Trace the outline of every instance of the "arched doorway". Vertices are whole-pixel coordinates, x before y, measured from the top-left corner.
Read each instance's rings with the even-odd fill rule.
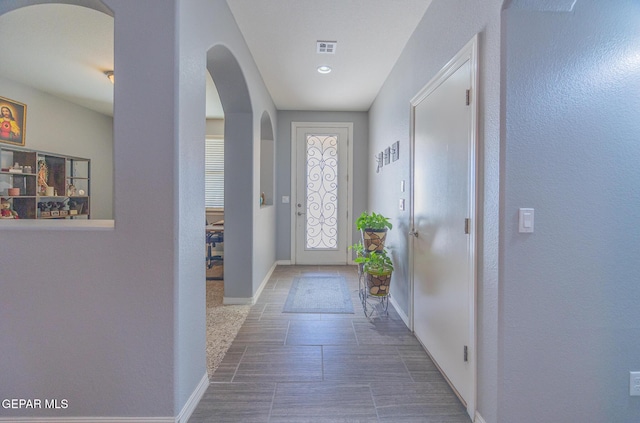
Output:
[[[207,70],[211,75],[217,88],[224,112],[224,154],[225,168],[224,199],[225,217],[224,222],[225,242],[224,267],[225,303],[235,303],[234,299],[251,298],[253,294],[252,279],[252,266],[247,264],[247,260],[251,261],[253,229],[253,166],[254,161],[253,150],[253,113],[248,88],[242,71],[236,59],[228,48],[218,45],[211,48],[207,54]]]

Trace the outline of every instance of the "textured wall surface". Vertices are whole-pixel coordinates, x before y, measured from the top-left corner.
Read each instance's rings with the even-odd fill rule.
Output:
[[[501,368],[503,386],[499,420],[506,422],[580,421],[589,422],[636,422],[640,415],[640,397],[629,397],[629,371],[640,369],[640,308],[636,305],[640,294],[640,258],[639,233],[635,224],[640,217],[640,152],[638,111],[640,107],[640,43],[640,6],[637,1],[625,0],[604,3],[596,0],[578,0],[572,9],[532,8],[530,1],[513,1],[505,13],[504,30],[506,98],[503,231],[501,253],[503,258],[502,303],[503,350]],[[518,207],[535,207],[535,233],[517,233]]]
[[[205,345],[205,303],[203,246],[204,196],[205,80],[207,52],[215,45],[223,43],[238,61],[252,98],[249,109],[258,111],[241,130],[227,130],[229,136],[241,134],[251,149],[259,145],[260,117],[265,110],[273,117],[276,111],[225,1],[183,2],[172,0],[105,0],[106,7],[97,0],[71,0],[66,3],[94,6],[115,16],[115,64],[120,76],[116,85],[113,126],[115,225],[85,225],[81,228],[43,226],[38,229],[24,227],[0,230],[0,244],[12,246],[0,258],[0,398],[55,398],[68,400],[68,409],[2,410],[0,417],[115,417],[154,417],[170,420],[181,411],[200,382],[206,380]],[[255,184],[253,154],[232,165],[248,175],[247,201],[240,207],[248,211],[237,237],[251,239],[255,223],[275,225],[275,217],[257,216],[259,189]],[[261,262],[261,268],[248,267],[246,257],[255,253],[250,247],[241,250],[234,275],[246,270],[249,277],[239,281],[237,287],[250,299],[257,279],[262,281],[275,258]],[[0,12],[39,2],[32,0],[0,3]],[[266,251],[276,251],[272,235],[260,244]]]
[[[403,313],[410,315],[409,247],[408,232],[410,228],[410,131],[410,101],[475,34],[479,34],[479,90],[477,94],[479,107],[478,138],[479,171],[478,176],[478,225],[477,350],[471,353],[477,355],[478,368],[477,408],[486,422],[496,422],[497,396],[498,323],[498,251],[500,136],[500,13],[502,0],[487,0],[476,2],[456,0],[434,0],[412,36],[370,110],[370,137],[369,156],[381,151],[395,141],[400,141],[400,160],[382,168],[378,174],[370,159],[368,174],[368,208],[392,217],[394,228],[388,236],[395,263],[391,293]],[[407,199],[407,211],[400,211],[397,204],[400,198]],[[407,192],[400,193],[401,180],[407,181]]]

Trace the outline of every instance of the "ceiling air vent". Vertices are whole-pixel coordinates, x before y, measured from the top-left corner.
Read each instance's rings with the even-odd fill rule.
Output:
[[[336,41],[317,41],[317,53],[320,54],[335,54],[336,47],[337,43]]]

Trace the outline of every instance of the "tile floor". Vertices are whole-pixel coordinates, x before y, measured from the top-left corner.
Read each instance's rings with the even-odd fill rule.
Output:
[[[462,405],[413,335],[390,305],[389,316],[366,318],[358,296],[358,278],[355,266],[278,266],[275,270],[216,372],[210,376],[211,384],[190,419],[190,423],[215,422],[398,422],[467,423],[471,421]],[[319,273],[341,274],[345,277],[351,291],[355,314],[294,314],[281,312],[295,276]]]

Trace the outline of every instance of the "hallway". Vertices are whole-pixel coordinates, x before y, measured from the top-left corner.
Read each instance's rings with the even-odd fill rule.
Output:
[[[466,423],[470,421],[465,409],[415,338],[390,305],[388,317],[368,319],[364,316],[358,295],[358,278],[355,266],[278,266],[248,316],[222,362],[214,374],[210,375],[211,383],[190,419],[190,423],[213,422],[400,422]],[[355,314],[294,314],[281,312],[294,277],[319,273],[341,274],[345,277],[350,288]]]

